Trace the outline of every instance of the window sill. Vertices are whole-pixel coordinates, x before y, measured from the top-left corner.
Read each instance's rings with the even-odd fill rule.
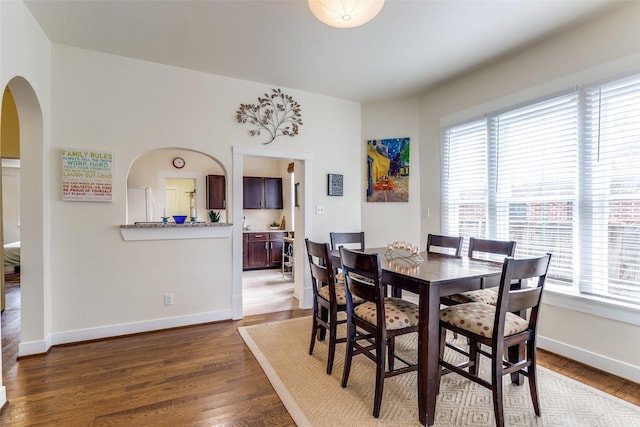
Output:
[[[572,310],[613,320],[619,321],[638,326],[640,326],[640,310],[636,307],[621,302],[617,303],[590,296],[579,295],[571,294],[552,289],[545,288],[542,303]]]
[[[169,224],[155,223],[140,223],[131,225],[121,225],[120,230],[123,240],[128,241],[157,240],[170,240],[191,239],[214,238],[230,238],[233,224],[219,223],[199,223],[193,224],[187,223],[183,224],[167,223]]]

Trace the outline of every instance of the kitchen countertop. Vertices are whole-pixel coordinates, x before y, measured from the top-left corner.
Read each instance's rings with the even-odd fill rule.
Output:
[[[191,239],[214,238],[231,238],[233,229],[233,224],[227,223],[217,223],[203,222],[176,224],[175,222],[164,224],[160,222],[138,222],[138,223],[119,226],[120,233],[124,241],[159,240],[172,240]]]
[[[258,229],[254,230],[255,229],[252,229],[248,230],[243,230],[243,233],[273,233],[280,232],[289,233],[289,230],[278,230],[280,229],[274,230],[271,229],[267,230],[262,230]]]
[[[163,223],[161,222],[137,222],[133,224],[121,225],[120,224],[120,228],[171,228],[180,227],[178,228],[187,227],[208,227],[231,226],[234,224],[228,223],[222,223],[200,222],[196,222],[195,224],[191,224],[191,222],[187,221],[182,224],[177,224],[174,222]]]

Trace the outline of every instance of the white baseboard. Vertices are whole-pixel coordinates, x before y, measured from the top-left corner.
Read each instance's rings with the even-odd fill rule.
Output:
[[[614,375],[627,379],[636,383],[640,384],[640,366],[636,366],[595,353],[538,335],[537,342],[538,347],[596,368]]]
[[[4,386],[0,386],[0,410],[7,404],[6,389],[7,388],[3,385]]]
[[[51,346],[51,336],[49,336],[45,339],[36,341],[24,342],[19,343],[19,348],[18,355],[23,356],[46,353]]]
[[[222,310],[213,312],[201,313],[192,315],[172,317],[140,322],[103,326],[100,327],[54,333],[46,340],[23,343],[19,344],[19,356],[23,356],[46,353],[51,346],[98,339],[114,337],[118,336],[193,325],[231,319],[231,310]]]

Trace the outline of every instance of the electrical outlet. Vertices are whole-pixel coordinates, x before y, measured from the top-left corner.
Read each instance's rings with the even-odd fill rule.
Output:
[[[169,306],[173,305],[173,294],[171,293],[165,293],[164,296],[164,304],[165,306]]]
[[[324,215],[325,213],[325,207],[322,205],[317,205],[316,208],[316,214],[319,215]]]

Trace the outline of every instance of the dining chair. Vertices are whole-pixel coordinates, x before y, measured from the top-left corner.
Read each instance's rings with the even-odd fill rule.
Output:
[[[328,243],[320,243],[305,239],[311,274],[313,293],[313,302],[312,331],[309,354],[313,354],[316,339],[321,341],[325,339],[327,331],[329,331],[329,339],[327,365],[327,374],[331,374],[334,361],[336,343],[346,342],[346,337],[337,338],[337,326],[346,322],[346,319],[338,320],[338,312],[346,312],[346,294],[344,284],[335,284],[335,273],[330,254],[330,248]],[[356,299],[355,303],[362,302]]]
[[[428,234],[427,239],[426,252],[433,252],[446,253],[451,254],[453,248],[453,255],[457,256],[461,256],[463,243],[463,237],[447,236],[444,235]]]
[[[469,238],[468,257],[472,259],[483,259],[503,262],[504,257],[512,257],[515,255],[516,245],[516,241],[487,240],[488,239]],[[479,284],[479,289],[448,296],[441,298],[441,303],[448,305],[452,305],[470,302],[482,302],[494,305],[497,303],[497,287],[500,283],[485,279],[480,279]],[[502,259],[497,258],[501,255]]]
[[[537,258],[519,259],[508,257],[504,260],[498,293],[498,300],[495,306],[483,303],[473,302],[446,307],[440,310],[440,350],[439,363],[441,367],[440,376],[453,372],[492,390],[495,418],[497,427],[504,427],[503,402],[503,376],[509,374],[521,374],[528,377],[531,397],[535,413],[540,417],[540,409],[537,386],[536,365],[536,337],[540,302],[551,258],[551,253]],[[479,376],[479,355],[489,358],[491,362],[490,381]],[[446,331],[451,331],[465,338],[468,343],[468,349],[446,342]],[[445,350],[448,346],[465,357],[464,361],[460,363],[445,360]],[[511,289],[511,281],[528,281],[521,289]],[[514,313],[523,313],[530,309],[528,320]],[[502,357],[507,349],[509,357],[507,361]],[[525,351],[519,352],[520,346],[526,346]]]
[[[378,253],[367,254],[341,247],[340,252],[346,284],[347,306],[347,343],[343,375],[341,384],[344,389],[347,385],[354,354],[362,354],[376,363],[376,375],[373,412],[374,417],[379,417],[382,399],[384,382],[386,378],[418,370],[417,364],[395,353],[395,337],[418,331],[418,305],[401,299],[385,296],[385,285],[381,282],[382,270]],[[365,301],[356,307],[353,300],[358,297]],[[395,361],[401,362],[401,366],[396,368]]]
[[[361,250],[365,250],[365,237],[364,232],[330,232],[330,241],[332,250],[338,250],[339,246],[343,246],[345,245],[349,248],[353,248]]]
[[[330,238],[331,248],[333,251],[338,250],[340,246],[345,246],[348,248],[354,249],[362,251],[365,249],[365,236],[364,232],[330,232]],[[336,269],[336,279],[337,283],[344,283],[344,278],[340,266],[334,266]]]

